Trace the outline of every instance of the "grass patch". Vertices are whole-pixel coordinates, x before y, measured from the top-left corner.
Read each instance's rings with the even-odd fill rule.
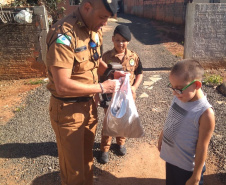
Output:
[[[203,84],[210,86],[217,86],[223,83],[223,77],[219,75],[211,75],[206,73],[204,76]]]
[[[183,53],[176,53],[175,56],[178,57],[183,58]]]
[[[25,83],[25,85],[35,85],[44,84],[45,82],[45,81],[41,79],[38,79],[34,80],[30,80],[30,81]]]
[[[25,107],[24,106],[20,106],[20,107],[15,108],[14,112],[18,112],[22,111]]]

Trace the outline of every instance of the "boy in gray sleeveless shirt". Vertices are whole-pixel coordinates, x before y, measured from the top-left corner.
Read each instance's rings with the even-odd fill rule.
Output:
[[[198,62],[192,59],[187,59],[181,61],[174,65],[170,73],[169,79],[170,81],[170,87],[173,91],[174,96],[163,130],[160,135],[158,144],[158,148],[160,152],[160,157],[166,161],[166,185],[203,185],[203,174],[205,170],[205,161],[207,154],[208,147],[215,125],[215,118],[213,110],[201,88],[202,84],[201,82],[204,70]]]

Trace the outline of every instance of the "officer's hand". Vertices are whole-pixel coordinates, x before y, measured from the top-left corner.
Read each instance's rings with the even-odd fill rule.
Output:
[[[104,93],[113,93],[119,90],[121,85],[120,81],[115,79],[113,80],[109,80],[111,79],[104,81],[102,84],[104,91]]]
[[[123,71],[115,71],[114,74],[114,79],[119,79],[120,77],[124,77],[127,73]]]

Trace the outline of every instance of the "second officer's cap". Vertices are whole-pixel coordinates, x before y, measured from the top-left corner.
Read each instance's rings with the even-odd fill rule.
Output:
[[[118,3],[117,0],[102,0],[105,7],[112,15],[113,17],[115,15],[117,11],[117,7]]]

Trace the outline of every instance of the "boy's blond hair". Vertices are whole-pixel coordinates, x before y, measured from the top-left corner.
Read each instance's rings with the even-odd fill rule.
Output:
[[[181,78],[185,81],[192,81],[196,79],[201,81],[204,74],[204,70],[202,66],[201,66],[199,62],[193,59],[185,59],[183,60],[178,62],[173,66],[171,70],[170,75],[175,75]]]

